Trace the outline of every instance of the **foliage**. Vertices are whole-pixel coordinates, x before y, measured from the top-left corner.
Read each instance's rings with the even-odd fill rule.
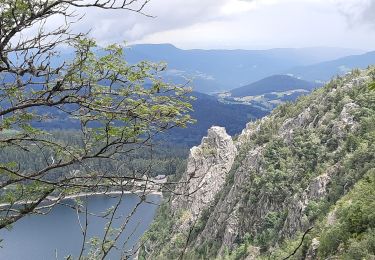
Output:
[[[320,237],[320,243],[319,252],[322,258],[337,254],[341,256],[345,259],[366,259],[375,255],[375,239],[374,235],[375,225],[375,214],[374,210],[375,204],[375,172],[373,168],[354,187],[353,190],[337,203],[333,212],[335,220],[331,226],[324,228]]]
[[[0,2],[0,190],[1,202],[5,204],[0,208],[0,228],[7,228],[28,214],[45,214],[67,196],[73,193],[107,191],[125,191],[157,189],[167,186],[154,181],[153,177],[158,174],[175,174],[184,163],[182,158],[183,150],[176,147],[169,152],[177,152],[172,158],[163,158],[160,146],[155,146],[155,137],[173,128],[182,127],[194,122],[188,114],[192,111],[190,89],[182,85],[171,84],[163,80],[160,75],[166,68],[166,64],[143,61],[132,65],[124,60],[123,46],[115,44],[103,48],[83,33],[73,34],[70,26],[81,19],[74,11],[80,8],[97,8],[105,10],[124,10],[140,13],[149,0],[122,1],[83,1],[79,0],[59,1],[10,0]],[[105,258],[114,247],[128,220],[117,230],[111,228],[114,213],[104,217],[108,220],[104,236],[98,243],[92,253],[95,257]],[[53,131],[44,125],[58,118],[80,126],[70,131]],[[45,26],[51,17],[60,16],[65,23],[56,28]],[[63,47],[73,53],[71,58],[61,60],[59,52]],[[36,29],[33,35],[24,38],[26,30]],[[85,241],[88,232],[82,226]],[[88,208],[77,206],[77,212]],[[80,259],[85,250],[83,244]],[[154,149],[160,150],[156,155]],[[142,201],[146,196],[140,196]]]
[[[174,224],[175,224],[170,207],[169,203],[163,203],[158,209],[157,216],[153,222],[150,228],[142,238],[142,243],[146,244],[160,243],[166,245],[170,242],[164,239],[171,233]],[[142,250],[139,255],[139,259],[145,259],[145,252],[146,251]]]

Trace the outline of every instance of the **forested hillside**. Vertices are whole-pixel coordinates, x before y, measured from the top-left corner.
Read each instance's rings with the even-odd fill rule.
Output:
[[[128,151],[125,155],[120,154],[116,156],[111,160],[106,160],[98,158],[89,160],[85,165],[67,167],[64,171],[56,170],[47,177],[51,180],[54,180],[68,176],[82,174],[87,172],[106,173],[110,173],[119,176],[125,176],[142,177],[142,175],[148,175],[152,177],[159,175],[173,175],[185,168],[187,152],[187,147],[183,145],[155,142],[152,147],[140,147],[136,145],[129,146]],[[45,167],[58,160],[52,150],[46,148],[42,150],[36,145],[31,145],[27,151],[18,147],[3,147],[0,150],[0,156],[3,164],[12,164],[19,163],[18,167],[24,172]],[[73,130],[55,130],[50,133],[50,140],[56,140],[71,147],[82,147],[82,135],[79,131]],[[5,131],[0,134],[0,138],[11,138],[16,132]]]
[[[375,157],[375,91],[369,90],[369,84],[375,80],[375,67],[364,71],[356,70],[345,76],[336,78],[322,88],[314,91],[311,95],[302,97],[295,103],[290,103],[280,106],[268,117],[247,125],[242,134],[232,139],[221,128],[212,128],[200,146],[191,149],[187,170],[182,178],[191,180],[192,184],[177,186],[175,193],[183,193],[183,197],[174,195],[160,207],[158,215],[151,228],[144,237],[144,243],[140,255],[141,259],[373,259],[375,255],[375,217],[373,211],[374,205]]]
[[[196,123],[190,125],[186,128],[173,129],[166,134],[162,139],[169,143],[177,143],[186,145],[190,147],[199,144],[202,138],[207,133],[207,129],[214,125],[224,126],[231,135],[239,134],[245,126],[247,122],[254,121],[267,115],[269,111],[253,105],[233,104],[228,104],[218,101],[217,98],[209,95],[197,92],[190,93],[196,99],[192,102],[193,110],[190,115],[196,120]]]
[[[307,91],[311,91],[320,85],[316,83],[303,80],[287,75],[275,75],[268,77],[261,80],[245,86],[231,90],[232,97],[256,96],[273,92],[282,92],[290,90],[295,90],[302,89]]]
[[[172,129],[165,134],[158,135],[157,138],[164,141],[169,144],[178,144],[181,148],[182,146],[189,147],[198,144],[202,138],[206,133],[207,129],[213,125],[219,125],[225,127],[229,133],[234,135],[240,133],[245,126],[247,122],[255,120],[267,115],[269,111],[252,105],[232,104],[226,104],[218,101],[216,97],[197,92],[187,94],[193,97],[192,104],[193,110],[190,115],[197,121],[193,124],[189,124],[186,128]],[[42,121],[35,120],[32,125],[37,128],[55,131],[57,128],[60,132],[64,129],[68,133],[76,131],[80,128],[80,124],[74,117],[68,116],[60,110],[55,108],[37,108],[38,113],[45,115],[45,119]]]

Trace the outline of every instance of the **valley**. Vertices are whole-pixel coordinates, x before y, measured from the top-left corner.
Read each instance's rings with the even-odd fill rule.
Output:
[[[375,0],[189,0],[0,0],[0,259],[11,260],[67,259],[71,260],[375,260]]]

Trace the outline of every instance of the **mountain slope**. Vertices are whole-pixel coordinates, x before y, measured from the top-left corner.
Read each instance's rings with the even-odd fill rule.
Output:
[[[197,123],[190,125],[186,128],[178,128],[172,129],[159,136],[170,143],[177,143],[190,146],[198,144],[207,131],[207,129],[214,125],[226,127],[228,132],[233,135],[240,133],[248,121],[256,120],[268,114],[269,112],[250,105],[232,104],[227,104],[219,102],[216,97],[197,92],[192,92],[190,95],[196,98],[192,103],[194,111],[190,115],[197,120]],[[57,109],[45,108],[39,108],[38,110],[40,114],[48,115],[49,120],[37,121],[33,123],[34,126],[39,128],[52,130],[53,129],[78,129],[80,126],[76,120],[70,117],[66,117],[66,114]]]
[[[360,68],[364,69],[371,65],[375,63],[375,52],[369,52],[364,54],[358,55],[354,55],[337,59],[332,61],[329,61],[312,65],[295,68],[286,72],[298,77],[300,77],[305,80],[312,81],[327,81],[331,78],[336,75],[342,75],[350,71],[355,68]]]
[[[173,195],[160,209],[157,218],[143,239],[145,243],[140,253],[140,259],[285,259],[358,259],[372,259],[375,254],[375,216],[371,209],[374,197],[373,186],[375,178],[375,92],[368,89],[368,84],[375,79],[375,68],[365,71],[355,71],[343,78],[339,78],[308,96],[301,98],[294,104],[290,103],[279,107],[268,117],[253,123],[249,123],[240,136],[233,140],[221,128],[210,128],[208,137],[204,138],[200,146],[191,149],[187,171],[182,177],[183,181],[193,177],[191,184],[180,184],[175,191],[185,196]]]
[[[196,98],[192,103],[194,111],[190,115],[197,120],[197,123],[188,126],[188,128],[184,129],[179,128],[173,129],[167,133],[166,139],[170,142],[184,143],[190,146],[193,145],[199,144],[203,136],[207,133],[207,129],[214,125],[222,126],[226,128],[229,133],[233,135],[240,133],[248,121],[252,121],[260,118],[268,114],[268,112],[260,109],[253,106],[236,104],[225,104],[218,101],[215,97],[205,94],[193,91],[192,96]]]
[[[274,75],[269,77],[268,77],[248,85],[238,88],[234,89],[230,91],[233,97],[238,97],[253,96],[265,94],[273,92],[282,92],[290,90],[302,89],[310,91],[319,86],[319,84],[302,80],[288,75]]]

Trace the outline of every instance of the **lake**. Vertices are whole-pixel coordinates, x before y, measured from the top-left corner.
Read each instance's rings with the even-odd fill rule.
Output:
[[[28,216],[17,222],[10,231],[6,230],[0,230],[0,238],[5,240],[1,242],[0,255],[0,259],[15,260],[41,260],[57,259],[65,259],[63,258],[71,254],[75,260],[79,255],[83,238],[76,211],[66,206],[57,206],[47,215],[38,215]],[[130,220],[118,244],[120,249],[128,250],[135,246],[142,235],[147,229],[151,223],[161,200],[161,196],[157,195],[148,195],[146,201],[151,203],[142,203],[137,209],[135,213]],[[89,212],[97,214],[101,214],[118,202],[118,198],[101,195],[97,195],[82,199],[87,201]],[[114,227],[119,227],[122,222],[129,214],[140,200],[137,195],[131,194],[126,194],[123,198],[119,207],[117,217]],[[104,233],[104,228],[106,221],[102,218],[95,216],[88,216],[88,237],[102,237]],[[120,250],[115,250],[105,259],[119,259],[121,255]],[[86,218],[81,214],[81,222]],[[126,245],[123,248],[123,241],[127,241]],[[67,202],[72,205],[72,200]]]

